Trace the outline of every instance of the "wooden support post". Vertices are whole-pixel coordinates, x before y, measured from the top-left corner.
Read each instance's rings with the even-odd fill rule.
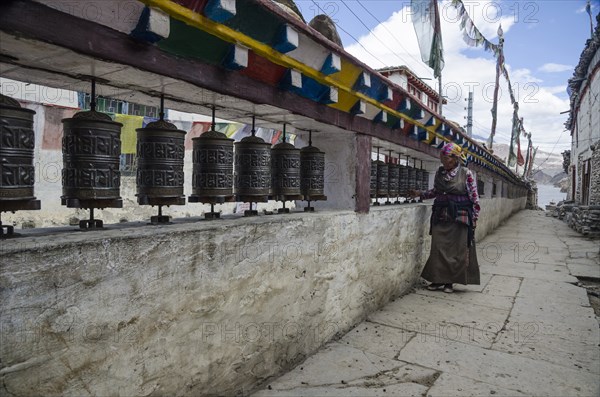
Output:
[[[370,176],[372,141],[371,136],[356,134],[356,141],[356,179],[355,206],[355,211],[359,213],[368,213],[370,206]]]

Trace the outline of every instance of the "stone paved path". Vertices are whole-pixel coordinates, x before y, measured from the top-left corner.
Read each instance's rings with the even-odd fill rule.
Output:
[[[600,345],[599,322],[590,306],[586,290],[578,286],[577,276],[600,278],[600,240],[589,240],[575,233],[562,222],[536,211],[521,211],[478,244],[478,255],[483,282],[478,286],[457,286],[454,294],[427,291],[420,286],[416,291],[392,302],[360,324],[339,340],[329,343],[290,372],[270,382],[252,397],[284,396],[600,396]]]

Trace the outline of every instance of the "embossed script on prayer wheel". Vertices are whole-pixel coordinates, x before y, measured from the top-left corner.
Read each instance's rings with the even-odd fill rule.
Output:
[[[120,195],[120,166],[121,143],[120,136],[122,124],[111,120],[108,115],[94,111],[78,112],[74,117],[62,120],[64,131],[62,144],[64,168],[62,174],[63,189],[62,204],[72,208],[104,208],[109,207],[122,208],[122,201]]]
[[[185,205],[184,188],[184,142],[186,131],[178,130],[174,124],[159,120],[148,124],[145,128],[137,129],[137,156],[138,166],[136,179],[138,203],[144,205]]]
[[[247,202],[267,202],[271,191],[271,153],[270,144],[258,137],[254,136],[248,136],[235,143],[235,162],[234,191],[238,201]]]
[[[233,139],[228,138],[225,134],[211,129],[198,137],[192,139],[193,143],[193,164],[192,187],[192,194],[189,198],[189,202],[216,203],[221,203],[233,200],[233,166],[234,158]]]
[[[272,197],[276,200],[280,201],[293,200],[300,200],[303,198],[301,194],[301,179],[300,175],[301,171],[300,154],[300,150],[295,148],[292,144],[286,142],[282,142],[271,148],[272,164],[271,172],[272,174]]]
[[[34,177],[35,173],[33,161],[35,141],[33,126],[34,111],[22,108],[17,101],[1,94],[0,102],[0,211],[4,208],[7,201],[21,201],[34,199]]]

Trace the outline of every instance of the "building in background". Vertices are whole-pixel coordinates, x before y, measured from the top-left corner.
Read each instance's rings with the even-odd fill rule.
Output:
[[[433,112],[439,114],[439,93],[423,81],[423,79],[416,76],[406,65],[389,67],[378,70],[382,75],[403,88],[416,97],[424,107]],[[447,100],[443,99],[443,104],[447,104]]]
[[[587,41],[573,76],[569,81],[567,90],[570,96],[570,116],[565,125],[570,131],[572,140],[570,162],[568,170],[570,178],[570,185],[568,198],[584,205],[600,205],[600,50],[600,13],[596,18],[597,24],[592,38]]]

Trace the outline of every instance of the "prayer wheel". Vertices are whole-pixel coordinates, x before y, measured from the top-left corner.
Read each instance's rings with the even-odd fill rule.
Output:
[[[106,114],[95,111],[95,103],[92,102],[91,110],[77,113],[71,118],[62,120],[64,132],[62,144],[64,168],[62,172],[63,194],[60,201],[69,208],[90,208],[90,219],[86,221],[80,221],[80,227],[84,229],[103,227],[102,221],[93,219],[93,208],[122,208],[122,200],[120,196],[120,166],[121,144],[120,136],[122,124],[114,121]]]
[[[161,120],[149,124],[144,128],[137,129],[137,155],[138,159],[137,180],[137,191],[138,203],[144,205],[185,205],[185,199],[183,193],[184,175],[183,171],[184,161],[184,140],[186,132],[182,130],[178,130],[174,124]]]
[[[254,118],[253,119],[252,135],[244,138],[240,141],[234,143],[235,149],[235,156],[234,191],[237,201],[253,203],[256,202],[267,202],[271,193],[271,145],[255,135]],[[255,211],[251,209],[244,214],[248,216],[259,214]]]
[[[387,197],[388,193],[388,164],[378,159],[377,164],[377,198]]]
[[[418,189],[416,176],[416,172],[417,170],[413,167],[409,166],[407,167],[408,173],[408,189],[411,190]]]
[[[371,161],[370,176],[370,197],[372,198],[376,198],[377,194],[377,162],[373,160]]]
[[[216,203],[221,203],[233,200],[233,139],[229,138],[224,134],[213,129],[193,139],[193,161],[192,194],[189,198],[189,202]]]
[[[300,150],[295,148],[292,144],[285,142],[286,137],[284,124],[283,138],[283,142],[276,144],[271,150],[272,199],[283,202],[283,207],[277,211],[280,213],[289,213],[289,209],[285,208],[285,201],[294,200],[300,200],[303,198],[301,194],[301,175]]]
[[[312,132],[309,132],[309,145],[300,150],[300,158],[301,168],[300,172],[301,182],[301,193],[303,197],[309,204],[305,207],[304,211],[314,211],[314,207],[309,206],[311,201],[324,200],[328,200],[324,193],[325,165],[325,153],[312,145]]]
[[[407,197],[409,189],[408,184],[408,166],[404,165],[400,164],[402,165],[399,165],[399,195],[402,197]]]
[[[420,186],[421,183],[420,178],[417,183],[417,170],[414,166],[414,163],[412,167],[411,165],[410,167],[409,162],[407,157],[407,163],[408,177],[407,175],[408,183],[407,181],[408,190],[418,190]],[[413,199],[409,202],[415,203],[417,202],[417,198],[411,198]]]
[[[417,190],[422,190],[422,179],[423,170],[415,168],[415,185],[414,189]]]
[[[386,204],[389,202],[389,198],[397,197],[399,193],[399,178],[400,170],[399,165],[390,162],[388,165],[388,201]]]
[[[170,217],[162,215],[162,205],[185,205],[184,188],[184,142],[186,131],[178,130],[175,125],[166,121],[162,117],[164,113],[161,110],[161,119],[150,123],[144,128],[137,129],[137,160],[138,164],[136,181],[137,185],[137,196],[139,205],[159,205],[159,216],[153,216],[151,220],[152,224],[169,222]]]
[[[234,147],[233,139],[229,138],[224,134],[215,130],[215,117],[213,108],[213,120],[212,129],[193,139],[193,160],[192,195],[188,197],[188,202],[197,202],[211,204],[211,212],[204,214],[207,219],[219,218],[220,214],[214,211],[214,205],[234,201],[233,188]]]
[[[429,189],[429,174],[427,171],[423,170],[422,171],[421,188],[419,189],[425,191]]]
[[[0,212],[23,210],[40,210],[40,201],[34,197],[34,182],[35,176],[34,161],[34,153],[35,139],[33,127],[33,121],[34,111],[22,108],[18,101],[0,94]],[[0,219],[0,236],[13,235],[14,231],[13,226],[3,226]]]
[[[421,191],[424,192],[428,190],[429,180],[429,175],[426,170],[423,169],[423,162],[421,159],[420,167],[421,168],[417,170],[416,183],[417,187],[416,189]],[[422,196],[421,198],[420,196],[418,202],[423,202]],[[416,167],[416,163],[415,161],[415,165]]]

